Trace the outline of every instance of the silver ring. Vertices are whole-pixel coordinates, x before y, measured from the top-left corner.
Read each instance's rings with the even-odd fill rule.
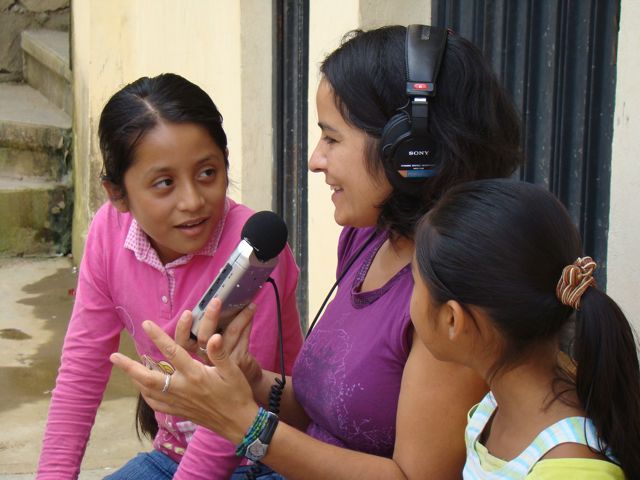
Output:
[[[165,374],[165,378],[164,385],[161,391],[162,393],[166,393],[169,389],[171,380],[171,375],[166,373]]]
[[[199,345],[198,349],[205,354],[207,354],[207,349],[200,346]]]

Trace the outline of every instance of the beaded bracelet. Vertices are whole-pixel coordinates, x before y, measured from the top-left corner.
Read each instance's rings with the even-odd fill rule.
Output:
[[[260,406],[258,412],[253,422],[249,428],[242,441],[236,448],[235,454],[240,457],[243,456],[248,446],[258,438],[266,426],[268,418],[268,412],[261,407]]]

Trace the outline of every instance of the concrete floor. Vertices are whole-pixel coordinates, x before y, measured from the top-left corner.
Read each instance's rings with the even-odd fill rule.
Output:
[[[69,258],[24,259],[20,258],[0,258],[0,346],[0,470],[0,480],[32,480],[36,470],[51,391],[54,386],[60,351],[73,303],[73,291],[76,281],[76,273]],[[114,370],[103,402],[99,410],[82,466],[81,480],[100,479],[140,451],[149,449],[149,443],[138,441],[134,427],[134,413],[136,393],[126,377],[118,371]],[[130,342],[123,338],[122,351],[129,354],[134,352]]]

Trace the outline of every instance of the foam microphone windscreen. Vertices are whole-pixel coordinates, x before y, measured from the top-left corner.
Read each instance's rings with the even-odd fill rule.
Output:
[[[276,214],[270,211],[260,211],[251,216],[245,224],[240,235],[254,248],[256,257],[261,261],[267,261],[277,256],[283,249],[287,241],[288,231],[285,222]]]

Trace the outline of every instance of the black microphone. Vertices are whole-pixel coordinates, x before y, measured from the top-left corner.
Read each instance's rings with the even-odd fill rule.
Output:
[[[261,289],[278,262],[278,255],[286,245],[288,233],[285,222],[275,213],[268,211],[262,211],[256,213],[249,218],[242,229],[240,242],[218,274],[192,311],[193,321],[191,331],[192,338],[196,338],[199,325],[207,305],[215,298],[221,299],[222,307],[219,318],[218,330],[222,330],[237,314],[241,310],[248,305]]]

